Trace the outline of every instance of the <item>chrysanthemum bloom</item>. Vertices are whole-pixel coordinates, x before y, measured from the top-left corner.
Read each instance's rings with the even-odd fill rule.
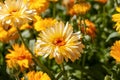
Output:
[[[36,31],[40,31],[46,29],[46,28],[54,26],[54,24],[58,21],[56,19],[48,18],[43,19],[38,16],[35,16],[36,20],[38,20],[34,23],[34,27]]]
[[[81,23],[82,21],[82,25],[79,21],[78,24],[80,27],[82,33],[85,33],[86,30],[86,34],[88,34],[92,39],[93,40],[95,38],[96,34],[96,28],[94,23],[87,19],[86,19],[84,24],[84,22],[82,19]],[[80,26],[83,25],[84,25],[85,24],[85,26]],[[86,29],[85,27],[86,25]]]
[[[107,3],[108,0],[95,0],[95,1],[103,4]]]
[[[115,62],[120,62],[120,39],[118,42],[117,40],[111,48],[110,55],[111,56],[117,61]]]
[[[10,64],[10,61],[14,60],[16,63],[17,64],[20,66],[21,70],[25,70],[23,69],[28,68],[30,67],[28,66],[33,64],[32,57],[32,55],[30,54],[28,50],[27,51],[24,45],[25,44],[20,45],[16,44],[12,46],[13,48],[13,50],[11,50],[9,49],[10,54],[9,52],[6,56],[6,60],[7,64]],[[11,66],[13,65],[8,65],[8,67]]]
[[[84,15],[85,14],[90,10],[91,6],[88,2],[84,1],[80,1],[79,3],[74,4],[69,13],[71,14],[69,15],[75,15],[73,14],[80,15]],[[72,12],[71,13],[71,11],[72,11]]]
[[[3,27],[7,27],[5,26],[12,23],[13,24],[15,25],[13,26],[19,27],[24,24],[28,22],[33,20],[33,17],[35,13],[35,10],[32,10],[28,9],[27,3],[26,5],[23,0],[5,0],[4,3],[0,3],[0,20],[2,23]]]
[[[119,13],[112,15],[112,20],[117,23],[115,24],[114,28],[116,28],[116,32],[117,30],[120,34],[120,17],[117,16],[120,16],[120,7],[116,7],[117,12],[119,12]]]
[[[26,4],[27,2],[29,5],[30,10],[31,9],[35,9],[38,13],[40,13],[44,11],[48,8],[49,4],[49,1],[47,0],[24,0]]]
[[[34,72],[36,71],[31,71],[29,72],[25,75],[26,76],[21,79],[22,80],[27,80],[25,79],[30,80],[51,80],[49,76],[45,73],[41,72],[43,71]]]
[[[46,29],[39,34],[40,37],[37,40],[35,48],[36,54],[39,55],[46,57],[49,55],[49,57],[50,59],[55,58],[55,61],[59,64],[61,64],[64,60],[65,58],[65,61],[68,61],[69,58],[73,63],[77,58],[78,60],[80,56],[83,48],[84,46],[81,42],[81,36],[79,32],[75,33],[73,33],[73,29],[72,26],[67,23],[65,26],[64,23],[60,22],[57,22],[54,26],[47,29]]]

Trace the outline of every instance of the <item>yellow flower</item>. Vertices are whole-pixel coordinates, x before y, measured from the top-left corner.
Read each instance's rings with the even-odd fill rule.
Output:
[[[117,40],[111,48],[110,55],[111,56],[118,62],[120,62],[120,39],[118,42]]]
[[[83,51],[82,50],[84,46],[81,42],[81,40],[80,42],[81,36],[79,32],[75,33],[73,33],[73,29],[72,26],[67,23],[65,26],[64,23],[60,22],[56,22],[56,24],[52,27],[49,28],[42,31],[41,32],[39,35],[40,37],[39,36],[36,43],[35,50],[36,54],[39,55],[46,57],[49,55],[50,60],[51,58],[55,58],[55,61],[59,64],[61,64],[64,60],[64,58],[67,62],[69,58],[73,63],[77,58],[78,60],[81,54],[79,53]]]
[[[80,15],[84,15],[85,14],[90,10],[91,6],[90,4],[85,1],[81,1],[78,3],[74,4],[72,8],[71,8],[69,13],[71,14],[69,15],[75,15],[73,14]],[[72,12],[71,13],[71,11],[72,11]]]
[[[27,3],[29,3],[29,7],[30,9],[34,9],[39,13],[43,12],[44,11],[48,8],[49,4],[48,0],[23,0]]]
[[[5,30],[1,25],[0,28],[0,41],[5,42],[9,42],[10,40],[14,40],[18,38],[18,35],[15,27],[12,27],[12,25],[7,25]]]
[[[32,55],[28,52],[30,51],[26,50],[23,44],[21,45],[16,44],[12,46],[13,48],[13,50],[11,50],[9,49],[10,54],[9,52],[6,56],[6,61],[8,65],[8,67],[12,67],[12,65],[9,65],[12,63],[10,62],[14,60],[16,63],[17,64],[20,66],[21,70],[24,70],[24,68],[29,68],[29,64],[30,66],[33,62],[32,61]]]
[[[120,7],[116,7],[116,9],[119,13],[112,15],[112,20],[117,23],[115,24],[114,28],[116,28],[116,32],[117,30],[120,34],[120,17],[117,16],[120,16]]]
[[[108,0],[95,0],[95,1],[103,4],[107,3]]]
[[[35,10],[29,10],[27,6],[28,5],[24,3],[23,0],[5,0],[4,3],[0,3],[0,20],[2,23],[3,27],[6,27],[7,24],[11,24],[12,22],[13,25],[18,27],[21,26],[21,25],[26,23],[34,19],[33,18],[33,17],[35,13]]]
[[[36,20],[38,20],[34,23],[34,27],[36,31],[40,31],[45,29],[49,27],[51,27],[58,21],[56,19],[48,18],[43,19],[38,16],[36,16]]]
[[[51,80],[49,76],[45,73],[41,72],[43,71],[34,72],[36,71],[32,71],[28,72],[25,76],[25,78],[23,77],[21,80],[27,80],[25,79],[26,77],[27,79],[28,80]]]

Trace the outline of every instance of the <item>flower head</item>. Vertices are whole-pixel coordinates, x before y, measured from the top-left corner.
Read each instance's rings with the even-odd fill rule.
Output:
[[[4,3],[0,3],[0,20],[2,23],[2,24],[4,28],[7,24],[11,24],[12,22],[13,25],[18,27],[25,23],[29,22],[29,21],[33,20],[33,15],[35,14],[35,10],[29,10],[27,4],[24,3],[23,0],[5,0]]]
[[[33,71],[28,72],[26,75],[24,75],[26,76],[21,79],[22,80],[26,80],[27,77],[27,80],[51,80],[49,76],[45,73],[44,73],[41,71],[37,72]]]
[[[0,24],[0,41],[3,42],[9,42],[10,40],[14,40],[18,38],[19,37],[15,27],[12,26],[14,25],[6,25],[5,30]]]
[[[86,29],[84,26],[80,26],[81,32],[84,33],[85,33],[85,30],[87,35],[89,35],[93,40],[96,36],[96,28],[94,23],[87,19],[85,21]],[[84,23],[83,19],[80,24],[80,22],[78,22],[78,26],[79,25],[85,24]]]
[[[77,58],[78,60],[81,54],[79,53],[83,51],[82,50],[84,46],[81,42],[81,34],[80,36],[79,32],[75,33],[73,33],[73,30],[72,25],[71,27],[68,23],[65,25],[61,22],[57,22],[54,26],[44,30],[39,34],[40,38],[39,36],[36,43],[35,50],[37,55],[44,55],[44,57],[47,57],[49,55],[50,60],[51,58],[55,58],[55,61],[59,64],[61,64],[64,60],[64,58],[67,62],[69,58],[73,63]]]
[[[116,28],[116,32],[117,30],[120,34],[120,17],[117,16],[120,16],[120,7],[116,7],[117,12],[119,12],[119,13],[112,15],[112,20],[117,23],[115,24],[114,28]]]
[[[26,50],[23,44],[21,45],[16,44],[12,46],[14,50],[9,50],[10,54],[9,52],[6,56],[7,61],[6,59],[6,61],[8,65],[8,67],[12,67],[11,62],[12,61],[15,61],[16,64],[20,66],[21,70],[23,70],[25,68],[29,68],[29,65],[33,63],[32,60],[32,55],[28,52],[30,51]],[[14,62],[12,62],[12,63],[13,63]]]
[[[117,40],[111,48],[110,55],[111,56],[118,62],[120,62],[120,39],[118,42]]]
[[[76,14],[77,15],[84,15],[85,14],[90,10],[91,6],[88,2],[84,1],[80,1],[79,3],[74,4],[72,8],[70,9],[69,14],[72,15]]]
[[[27,2],[29,5],[30,10],[31,9],[35,9],[38,13],[40,13],[44,11],[48,8],[49,4],[48,0],[24,0],[26,4]]]
[[[48,18],[43,19],[38,16],[35,16],[36,20],[38,20],[34,23],[34,27],[36,31],[40,31],[46,29],[46,28],[54,26],[54,24],[58,21],[56,19]]]

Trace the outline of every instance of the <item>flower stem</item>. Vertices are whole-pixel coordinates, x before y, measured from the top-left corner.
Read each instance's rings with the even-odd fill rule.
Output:
[[[44,71],[50,76],[52,80],[56,79],[55,78],[49,69],[45,66],[36,58],[34,54],[27,45],[22,36],[20,31],[18,27],[16,27],[16,28],[21,39],[26,48],[32,55],[34,62]]]

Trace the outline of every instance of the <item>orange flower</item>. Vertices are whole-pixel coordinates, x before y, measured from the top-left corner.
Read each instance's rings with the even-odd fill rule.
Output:
[[[12,67],[14,65],[10,63],[14,63],[10,61],[15,61],[16,64],[20,66],[21,70],[24,70],[24,68],[29,68],[29,64],[30,66],[33,62],[32,61],[32,55],[25,49],[24,44],[20,45],[16,44],[12,46],[13,48],[13,50],[11,50],[9,49],[10,54],[9,52],[6,56],[7,61],[6,59],[7,65],[8,67]]]
[[[107,3],[108,0],[95,0],[95,1],[103,4]]]
[[[83,25],[82,27],[79,21],[78,24],[79,25],[82,32],[85,33],[84,31],[86,31],[86,35],[87,33],[92,39],[93,40],[95,38],[96,34],[96,28],[94,24],[95,23],[93,23],[87,19],[86,19],[84,24],[84,21],[81,21],[83,22],[81,23],[86,25],[86,29]]]
[[[26,75],[24,75],[26,76],[21,79],[22,80],[26,80],[27,77],[27,80],[51,80],[49,76],[45,73],[44,73],[41,71],[37,72],[33,71],[28,72]]]
[[[118,62],[120,62],[120,40],[118,41],[116,41],[111,48],[110,55],[111,56]]]
[[[30,10],[31,9],[35,9],[38,13],[38,14],[44,11],[48,8],[49,4],[49,1],[47,0],[24,0],[26,4],[27,2],[29,5]]]
[[[77,15],[84,15],[85,14],[90,10],[91,6],[88,2],[84,1],[80,1],[79,3],[74,4],[72,8],[69,10],[69,14],[72,15],[76,14]]]

